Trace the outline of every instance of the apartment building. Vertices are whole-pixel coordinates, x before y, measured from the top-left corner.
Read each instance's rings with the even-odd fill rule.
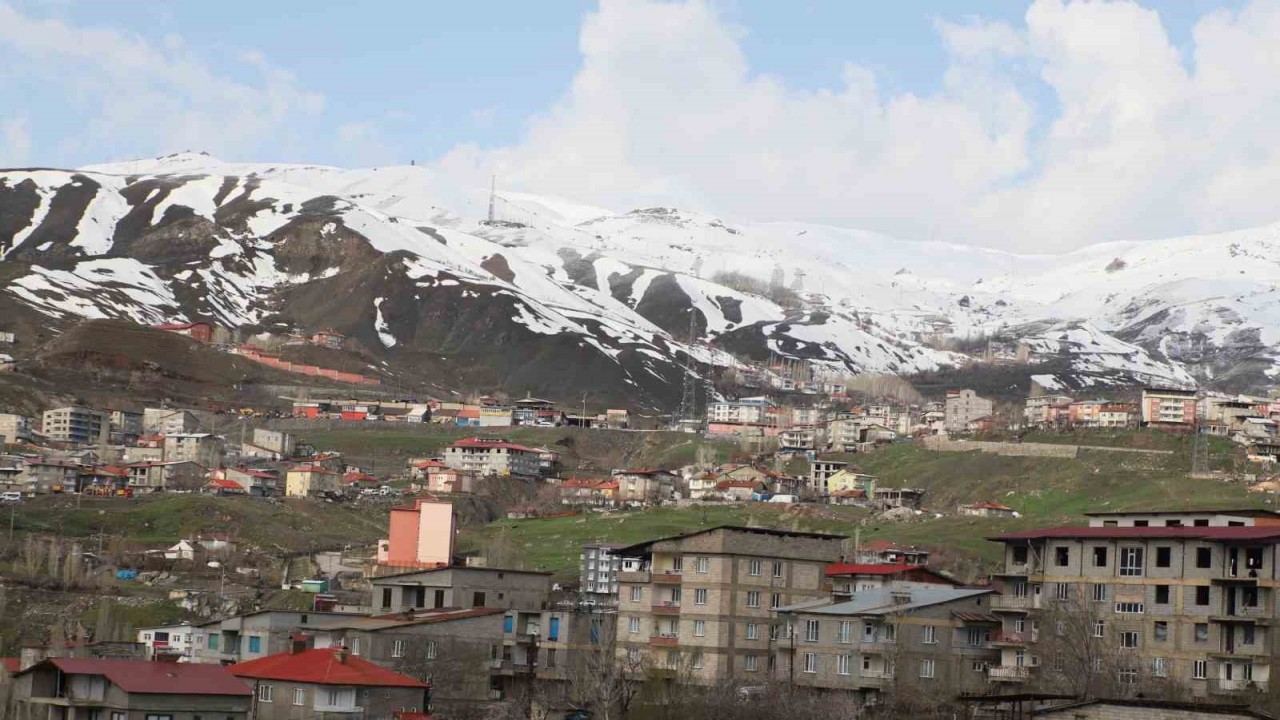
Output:
[[[1051,426],[1066,422],[1069,416],[1069,409],[1073,401],[1071,397],[1059,394],[1044,394],[1027,397],[1024,408],[1024,419],[1027,424],[1033,426]]]
[[[164,458],[166,462],[193,462],[208,469],[213,469],[221,466],[224,448],[223,438],[207,433],[172,433],[164,436]]]
[[[990,400],[977,395],[975,391],[968,389],[948,391],[945,403],[945,416],[944,425],[947,432],[952,433],[965,431],[971,421],[989,416],[994,413],[994,403]]]
[[[142,423],[142,433],[146,434],[165,435],[175,433],[188,433],[196,431],[199,426],[198,418],[189,410],[166,408],[144,408]]]
[[[593,543],[583,545],[580,559],[579,592],[589,602],[600,605],[615,605],[618,597],[618,575],[622,565],[622,559],[614,552],[623,545],[608,543]]]
[[[41,433],[51,441],[88,444],[103,442],[109,439],[110,427],[110,419],[109,414],[88,408],[75,406],[68,406],[45,411],[42,416]]]
[[[1141,402],[1141,421],[1143,426],[1170,429],[1188,430],[1195,427],[1197,420],[1197,393],[1194,389],[1154,388],[1143,388]]]
[[[260,658],[289,650],[292,646],[292,638],[296,633],[324,629],[359,616],[348,613],[322,612],[299,612],[279,610],[264,610],[205,622],[194,627],[189,654],[193,663],[233,664]]]
[[[512,476],[534,478],[539,476],[541,465],[540,450],[497,438],[470,437],[453,443],[445,448],[443,460],[447,467],[481,476]]]
[[[722,526],[685,534],[657,539],[616,550],[625,562],[619,577],[619,600],[616,636],[621,660],[631,667],[643,667],[648,671],[672,671],[682,681],[705,684],[730,679],[766,681],[772,640],[778,632],[770,616],[773,610],[805,601],[828,598],[824,568],[842,557],[844,536],[730,526]]]
[[[785,451],[812,451],[824,446],[826,441],[826,434],[824,428],[814,425],[793,425],[779,433],[779,449]]]
[[[551,573],[545,572],[479,567],[445,567],[436,569],[414,571],[372,578],[371,610],[380,614],[404,612],[427,608],[488,608],[541,610],[547,606],[551,589]]]
[[[21,415],[8,413],[0,413],[0,443],[18,443],[30,440],[31,432],[27,418]]]
[[[1031,530],[992,538],[1004,544],[1004,567],[995,580],[1003,595],[992,600],[991,609],[1001,616],[1002,657],[990,674],[996,682],[1023,683],[1041,673],[1078,672],[1064,661],[1063,643],[1076,642],[1063,625],[1087,623],[1080,634],[1098,659],[1087,671],[1113,673],[1120,684],[1135,684],[1147,678],[1176,681],[1198,696],[1237,694],[1268,687],[1272,655],[1280,648],[1273,625],[1277,618],[1277,548],[1280,544],[1280,514],[1262,510],[1203,510],[1091,514],[1088,526]]]
[[[715,423],[753,425],[777,425],[777,404],[763,396],[758,396],[729,401],[711,403],[708,408],[708,422]]]
[[[776,611],[781,627],[778,641],[772,644],[773,679],[799,686],[856,693],[861,705],[875,704],[881,694],[901,686],[923,694],[971,692],[987,688],[987,669],[1000,658],[1000,649],[992,642],[998,640],[999,617],[991,613],[987,603],[995,591],[922,584],[909,587],[892,585],[856,591],[848,600],[785,606]]]

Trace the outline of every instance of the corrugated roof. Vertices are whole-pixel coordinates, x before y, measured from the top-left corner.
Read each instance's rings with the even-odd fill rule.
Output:
[[[385,687],[409,687],[428,688],[427,684],[405,675],[388,670],[357,656],[348,653],[343,661],[339,661],[339,651],[333,648],[303,650],[295,653],[285,652],[238,664],[228,667],[236,677],[329,685]]]
[[[50,658],[21,672],[26,673],[38,668],[53,665],[66,674],[101,675],[127,693],[150,694],[244,696],[252,695],[247,684],[220,665],[192,663],[188,664],[162,663],[141,660],[76,658]]]

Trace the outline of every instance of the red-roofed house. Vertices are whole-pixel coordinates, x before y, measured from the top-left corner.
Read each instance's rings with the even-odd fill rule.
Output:
[[[250,685],[220,665],[189,663],[180,664],[120,659],[50,658],[18,672],[13,679],[13,698],[19,717],[114,718],[202,717],[237,720],[252,718],[252,691]]]
[[[448,467],[473,473],[479,476],[511,476],[533,478],[538,477],[540,472],[540,455],[539,450],[499,438],[472,437],[456,441],[444,449],[444,462]]]
[[[586,505],[611,507],[617,504],[619,496],[619,483],[615,480],[602,480],[575,478],[570,478],[561,483],[560,494],[562,504],[571,505]]]
[[[169,323],[152,326],[156,329],[181,335],[188,337],[203,343],[207,343],[212,342],[213,334],[213,328],[211,324],[199,321],[187,323]]]
[[[832,592],[836,595],[849,595],[857,591],[893,586],[895,589],[919,586],[929,586],[946,585],[956,587],[961,583],[921,565],[874,563],[838,563],[827,566],[824,575],[832,581]]]
[[[352,654],[345,648],[301,649],[295,644],[294,650],[230,666],[230,673],[250,683],[255,695],[254,720],[288,720],[299,716],[299,710],[306,717],[341,717],[343,713],[368,718],[390,718],[397,711],[420,713],[428,706],[430,685],[405,675],[386,669]]]
[[[999,503],[987,501],[979,501],[965,505],[959,505],[958,510],[959,514],[964,515],[982,517],[1015,517],[1017,514],[1013,508]]]
[[[244,488],[238,482],[214,475],[206,485],[206,490],[217,495],[243,495],[247,494]]]
[[[296,466],[288,470],[286,474],[286,495],[290,497],[305,497],[318,495],[324,492],[336,492],[339,488],[340,474],[319,465],[306,464]]]
[[[657,503],[671,499],[673,493],[675,476],[669,471],[653,469],[625,469],[614,471],[611,478],[619,483],[619,500],[624,503],[633,504]]]
[[[343,488],[355,488],[359,489],[374,488],[378,486],[380,481],[375,477],[361,472],[353,471],[347,473],[341,477],[340,481]]]

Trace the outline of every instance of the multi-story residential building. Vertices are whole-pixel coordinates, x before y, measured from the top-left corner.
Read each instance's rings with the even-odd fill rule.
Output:
[[[551,588],[551,573],[481,567],[445,567],[436,569],[414,571],[373,578],[370,605],[373,611],[380,614],[405,612],[413,610],[447,608],[485,608],[541,610],[548,605]]]
[[[1098,427],[1107,428],[1125,428],[1137,426],[1137,405],[1129,403],[1110,402],[1104,404],[1099,411],[1098,422]]]
[[[619,602],[616,634],[620,657],[628,666],[679,672],[677,679],[702,685],[729,679],[767,680],[771,640],[777,638],[770,613],[777,608],[827,597],[824,568],[841,557],[844,536],[730,526],[724,526],[663,538],[619,549],[615,553],[627,559],[619,576]]]
[[[164,458],[166,462],[193,462],[208,469],[213,469],[221,466],[225,443],[221,437],[206,433],[171,433],[164,436]]]
[[[1043,394],[1027,397],[1024,408],[1024,419],[1027,425],[1034,426],[1054,426],[1065,422],[1069,415],[1069,408],[1073,400],[1070,396],[1058,394]],[[1037,389],[1033,386],[1033,392]]]
[[[669,500],[673,497],[675,475],[669,471],[653,469],[627,469],[613,471],[611,479],[618,483],[618,502],[632,505],[654,503],[658,503]]]
[[[825,445],[825,433],[822,427],[811,425],[793,425],[781,431],[779,435],[779,449],[785,451],[810,451],[815,450]]]
[[[1189,430],[1195,427],[1197,420],[1197,392],[1192,389],[1162,388],[1143,388],[1141,403],[1141,421],[1143,426],[1179,430]]]
[[[380,720],[393,718],[397,712],[425,713],[429,697],[429,684],[384,668],[354,655],[346,648],[307,649],[295,645],[286,652],[232,666],[230,672],[253,687],[254,701],[253,720],[291,720],[298,718],[360,717]]]
[[[161,663],[131,659],[59,658],[46,659],[15,673],[11,701],[17,715],[24,718],[100,718],[104,720],[180,718],[208,717],[223,720],[246,720],[265,717],[253,714],[251,687],[223,667],[183,663]]]
[[[351,613],[319,612],[301,612],[278,610],[264,610],[206,622],[196,625],[193,634],[192,662],[199,663],[228,664],[238,663],[288,651],[291,646],[291,636],[296,633],[325,629],[359,616]]]
[[[271,460],[280,460],[292,457],[296,450],[296,438],[289,433],[261,428],[256,428],[251,441],[241,443],[240,456],[246,458],[259,458]]]
[[[189,624],[138,628],[136,632],[137,642],[142,645],[147,659],[159,658],[187,662],[193,657],[195,645],[195,628]]]
[[[326,492],[337,492],[340,488],[340,473],[322,466],[313,464],[303,464],[286,470],[286,487],[285,494],[289,497],[307,497],[317,495]]]
[[[828,492],[828,482],[830,478],[847,467],[848,463],[840,461],[826,460],[820,458],[810,461],[809,489],[812,494],[819,497],[825,496]]]
[[[31,429],[27,418],[21,415],[8,413],[0,413],[0,444],[25,442],[31,439]]]
[[[789,605],[776,610],[782,626],[778,642],[771,644],[773,676],[778,681],[801,686],[857,693],[860,704],[876,704],[881,693],[900,687],[925,695],[979,690],[987,688],[987,668],[1001,656],[996,644],[1000,619],[989,611],[987,604],[995,590],[958,588],[941,584],[891,585],[857,591],[847,600]]]
[[[971,389],[947,391],[945,406],[945,428],[948,433],[964,432],[971,421],[990,416],[994,413],[994,401],[979,396]]]
[[[1093,400],[1081,400],[1073,401],[1068,407],[1068,421],[1071,426],[1091,428],[1100,427],[1102,409],[1108,402],[1103,399],[1095,399]]]
[[[907,564],[871,562],[833,563],[825,569],[825,576],[830,579],[832,598],[847,600],[857,592],[892,587],[896,589],[908,589],[917,587],[958,586],[959,582],[919,564]]]
[[[72,460],[58,459],[46,459],[42,460],[28,460],[23,464],[18,482],[28,494],[45,494],[73,489],[77,487],[77,479],[81,466]]]
[[[411,505],[393,507],[389,514],[389,538],[379,542],[376,558],[378,565],[403,568],[431,568],[450,565],[453,558],[455,527],[453,508],[451,503],[416,497]]]
[[[175,433],[188,433],[196,431],[199,426],[198,418],[189,410],[166,408],[144,408],[142,424],[142,433],[147,434],[165,435]]]
[[[1003,617],[1001,662],[989,673],[994,681],[1021,683],[1033,677],[1083,671],[1109,674],[1119,684],[1136,684],[1148,678],[1177,682],[1199,696],[1236,694],[1269,686],[1271,659],[1280,648],[1273,626],[1277,619],[1277,550],[1280,546],[1280,514],[1263,510],[1211,510],[1195,511],[1094,513],[1087,526],[1043,529],[1007,534],[993,539],[1004,544],[1004,568],[997,578],[1002,595],[992,601],[991,608]],[[1070,667],[1066,657],[1096,657],[1091,668]]]
[[[133,444],[142,433],[143,414],[125,410],[111,410],[110,415],[110,438],[112,443],[121,444]]]
[[[445,448],[443,462],[448,467],[482,476],[512,476],[532,478],[539,476],[541,463],[540,452],[536,449],[498,438],[471,437],[453,443]]]
[[[618,574],[622,565],[622,558],[613,552],[623,545],[608,543],[591,543],[583,545],[580,560],[579,591],[587,601],[597,605],[616,605],[618,597]]]
[[[730,401],[711,403],[708,408],[708,422],[722,424],[763,425],[773,426],[777,424],[777,405],[767,397],[759,396]]]
[[[41,434],[52,441],[88,444],[106,442],[110,435],[110,419],[107,413],[83,407],[69,406],[45,411],[42,416]]]

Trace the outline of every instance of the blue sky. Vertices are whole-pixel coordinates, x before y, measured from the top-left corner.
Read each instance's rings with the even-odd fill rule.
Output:
[[[1245,52],[1266,53],[1280,12],[1271,0],[1183,0],[1154,3],[982,0],[895,3],[755,0],[556,2],[328,2],[0,0],[0,165],[73,166],[183,150],[208,150],[226,159],[307,162],[353,166],[417,163],[471,184],[497,171],[516,187],[621,208],[644,202],[670,202],[767,219],[806,219],[922,239],[948,227],[957,241],[1025,249],[1024,237],[1034,231],[1051,250],[1093,242],[1225,229],[1275,219],[1254,186],[1270,181],[1271,153],[1280,154],[1267,126],[1280,101],[1259,107],[1255,96],[1270,97],[1271,74]]]

